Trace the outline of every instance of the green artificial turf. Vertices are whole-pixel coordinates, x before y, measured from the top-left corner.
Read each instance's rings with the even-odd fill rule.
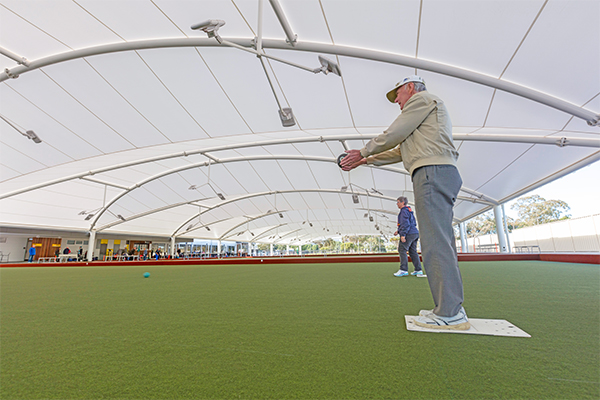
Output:
[[[0,273],[0,398],[5,399],[179,399],[205,398],[338,399],[404,398],[417,399],[598,399],[600,395],[600,267],[596,265],[531,262],[463,262],[461,268],[465,285],[465,308],[471,318],[506,319],[532,335],[528,338],[408,332],[403,317],[433,306],[426,279],[413,277],[395,278],[396,264],[338,264],[45,268],[1,268]],[[142,278],[145,271],[152,273],[149,279]]]

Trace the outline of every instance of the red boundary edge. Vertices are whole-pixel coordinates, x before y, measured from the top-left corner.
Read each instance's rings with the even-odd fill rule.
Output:
[[[102,266],[133,266],[178,265],[232,265],[258,264],[262,263],[269,264],[295,264],[318,263],[349,263],[398,262],[398,254],[386,254],[356,255],[342,255],[328,256],[321,255],[270,257],[234,257],[218,259],[163,259],[159,260],[110,262],[101,261],[85,262],[41,263],[26,263],[0,264],[0,268],[15,267],[63,267]],[[458,253],[459,262],[470,261],[522,261],[526,260],[594,264],[600,265],[600,254],[560,253],[562,254],[538,253],[503,254],[483,253]]]

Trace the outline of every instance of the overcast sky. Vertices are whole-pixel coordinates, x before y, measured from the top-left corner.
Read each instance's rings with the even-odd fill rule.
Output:
[[[525,196],[536,194],[548,200],[564,200],[571,208],[570,213],[572,218],[582,217],[596,214],[600,214],[600,160],[594,163],[533,191],[526,194]],[[511,206],[515,202],[510,202],[505,205],[505,212],[513,218],[517,218],[517,213],[511,210]]]

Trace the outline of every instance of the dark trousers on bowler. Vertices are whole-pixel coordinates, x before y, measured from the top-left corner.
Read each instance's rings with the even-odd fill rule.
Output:
[[[415,270],[416,271],[421,271],[421,265],[418,252],[417,254],[417,243],[419,238],[419,234],[417,233],[415,234],[409,234],[405,236],[405,242],[399,241],[398,249],[400,258],[400,269],[404,271],[408,271],[408,260],[407,251],[410,256]]]

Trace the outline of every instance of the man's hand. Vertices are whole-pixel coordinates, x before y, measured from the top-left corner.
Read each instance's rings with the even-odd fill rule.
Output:
[[[349,150],[345,153],[349,154],[341,161],[342,170],[349,171],[361,165],[366,164],[366,159],[361,155],[359,150]]]
[[[394,234],[394,236],[398,235],[398,231],[395,231]]]
[[[406,242],[405,236],[402,236],[400,239],[403,243]]]

